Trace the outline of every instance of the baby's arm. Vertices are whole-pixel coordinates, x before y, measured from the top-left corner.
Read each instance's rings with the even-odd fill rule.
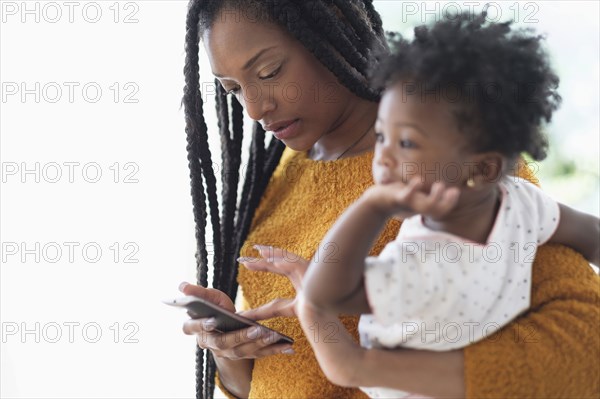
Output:
[[[365,260],[373,243],[382,229],[385,223],[392,215],[411,216],[417,213],[442,216],[455,206],[460,192],[455,188],[447,188],[441,183],[435,183],[429,193],[422,193],[420,180],[416,177],[407,184],[399,183],[372,186],[351,206],[341,216],[327,234],[317,250],[317,255],[331,252],[333,247],[334,258],[319,256],[314,257],[304,278],[304,294],[308,303],[318,309],[331,312],[353,314],[370,313],[363,282]]]
[[[384,226],[389,215],[379,210],[368,190],[363,196],[348,208],[336,222],[326,235],[312,260],[304,279],[304,294],[308,303],[317,309],[328,312],[354,314],[370,313],[363,283],[364,262],[373,243]],[[328,256],[322,254],[333,254]]]
[[[366,350],[358,345],[349,334],[345,327],[334,314],[317,309],[306,301],[305,297],[301,293],[297,298],[296,313],[309,343],[312,347],[318,362],[325,376],[332,382],[337,385],[352,387],[358,386],[358,378],[363,372],[362,366]]]
[[[302,327],[324,374],[334,384],[346,387],[386,387],[433,397],[465,397],[463,351],[450,351],[440,352],[417,350],[409,350],[365,349],[358,345],[335,316],[329,313],[323,312],[307,304],[304,298],[299,297],[296,311]]]
[[[558,226],[555,232],[552,236],[549,241],[555,243],[559,243],[570,247],[581,253],[588,261],[596,265],[600,265],[600,219],[591,215],[580,212],[562,204],[559,204],[560,214],[560,218]]]

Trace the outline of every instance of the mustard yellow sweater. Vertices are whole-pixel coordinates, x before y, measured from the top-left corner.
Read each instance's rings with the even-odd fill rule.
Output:
[[[539,397],[600,398],[600,342],[599,279],[580,255],[565,247],[547,245],[540,248],[533,269],[531,311],[491,337],[465,349],[465,382],[468,398],[496,397],[501,398]],[[311,161],[305,154],[286,149],[255,214],[250,234],[242,251],[242,256],[257,256],[251,245],[258,244],[271,245],[286,249],[307,259],[312,257],[321,240],[338,217],[372,182],[371,172],[372,152],[336,161]],[[263,323],[295,339],[294,355],[278,355],[257,359],[254,364],[250,397],[263,399],[314,398],[367,398],[361,391],[332,385],[323,375],[297,320],[292,318],[276,318]],[[255,272],[240,267],[238,280],[242,289],[244,308],[254,308],[279,297],[294,297],[295,293],[289,281],[284,277],[269,273]],[[372,255],[378,254],[388,242],[396,237],[400,224],[391,220],[374,247]],[[343,318],[344,325],[357,339],[357,317]],[[520,175],[533,180],[527,168],[520,168]],[[333,256],[333,253],[324,253],[317,256]]]

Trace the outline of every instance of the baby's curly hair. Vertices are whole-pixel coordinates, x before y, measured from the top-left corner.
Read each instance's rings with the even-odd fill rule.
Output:
[[[552,114],[559,106],[561,98],[556,91],[559,79],[549,66],[548,56],[541,46],[542,36],[533,34],[531,29],[510,30],[512,22],[498,23],[486,23],[486,11],[474,18],[472,14],[464,13],[436,23],[431,27],[423,26],[414,29],[415,37],[410,43],[399,35],[390,34],[389,39],[393,54],[388,56],[371,73],[372,85],[381,90],[401,82],[406,83],[405,87],[420,88],[422,96],[435,96],[457,104],[459,109],[455,113],[459,129],[468,135],[474,151],[497,151],[510,158],[515,158],[525,151],[535,160],[545,159],[548,142],[541,130],[543,122],[550,122]]]

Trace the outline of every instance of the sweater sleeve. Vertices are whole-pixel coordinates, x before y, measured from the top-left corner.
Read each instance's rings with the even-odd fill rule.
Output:
[[[600,381],[597,377],[600,373],[600,340],[597,327],[600,323],[600,279],[581,255],[566,247],[554,244],[539,247],[533,267],[531,308],[528,312],[495,334],[465,349],[465,385],[468,398],[549,398],[553,397],[574,398],[598,398],[600,391]]]
[[[557,397],[598,398],[600,393],[600,364],[597,360],[600,356],[600,339],[596,329],[600,322],[600,279],[581,255],[566,247],[554,244],[539,246],[533,266],[531,306],[529,311],[495,334],[465,349],[465,389],[468,398],[542,398]],[[514,174],[537,185],[539,182],[534,171],[520,158]]]

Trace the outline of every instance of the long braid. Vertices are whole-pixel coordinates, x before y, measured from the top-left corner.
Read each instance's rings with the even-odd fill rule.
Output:
[[[220,235],[221,228],[216,182],[211,153],[208,144],[208,138],[207,129],[199,129],[199,139],[197,143],[198,147],[203,175],[205,180],[208,197],[212,228],[213,232],[213,270],[218,270],[222,269],[223,258],[222,253],[223,252],[221,234]],[[200,108],[202,105],[201,94],[200,97]],[[206,145],[201,144],[206,142]]]
[[[223,230],[223,235],[228,249],[225,251],[224,270],[217,288],[222,290],[234,299],[237,286],[235,283],[229,288],[229,281],[236,279],[232,274],[236,273],[238,264],[236,260],[239,250],[236,235],[235,217],[239,217],[239,212],[236,216],[237,205],[237,190],[240,177],[241,152],[243,137],[243,108],[236,98],[232,97],[232,125],[233,135],[232,139],[229,143],[230,147],[226,150],[230,153],[229,174],[228,185],[229,187],[227,196],[224,195],[224,211],[228,211],[228,221]]]
[[[222,152],[222,168],[221,173],[222,187],[222,205],[223,203],[222,216],[221,241],[223,245],[224,258],[226,258],[228,253],[228,248],[227,231],[233,222],[234,214],[229,210],[235,207],[235,202],[232,207],[228,200],[231,196],[230,192],[231,188],[236,189],[237,184],[230,181],[231,174],[240,173],[235,169],[229,169],[232,161],[231,144],[232,138],[230,137],[229,122],[229,112],[226,92],[216,79],[215,81],[216,93],[216,106],[219,130]],[[219,282],[221,281],[224,267],[213,269],[213,288],[219,288]],[[225,265],[227,259],[223,259]]]
[[[258,205],[263,192],[262,187],[261,180],[265,159],[265,148],[264,146],[265,132],[260,123],[256,122],[253,127],[252,145],[250,160],[249,164],[250,174],[246,176],[246,180],[249,181],[249,185],[248,196],[240,211],[236,242],[238,245],[238,252],[246,238],[250,228],[254,211]],[[235,267],[228,282],[228,291],[234,301],[237,294],[237,284],[236,282],[238,269]]]
[[[197,398],[211,399],[214,397],[215,383],[216,365],[211,351],[206,350],[206,354],[205,377],[205,383],[203,387],[203,396],[199,396],[197,391]],[[196,361],[201,360],[200,358]]]
[[[194,154],[199,156],[201,171],[206,185],[213,232],[214,263],[217,268],[222,260],[222,249],[220,233],[220,220],[219,216],[216,183],[210,149],[208,147],[208,137],[207,128],[203,114],[203,102],[200,90],[199,63],[199,37],[198,33],[199,11],[202,2],[191,0],[186,26],[187,30],[186,37],[186,62],[184,70],[186,85],[184,89],[184,102],[186,109],[186,114],[190,114],[187,123],[187,128],[192,129],[195,150]],[[201,237],[202,246],[205,246],[205,238]],[[203,281],[203,286],[207,286],[207,282]],[[207,268],[207,262],[202,266]],[[205,208],[205,198],[203,202]]]
[[[356,44],[360,51],[365,53],[370,62],[372,60],[370,56],[375,50],[376,53],[387,47],[385,35],[383,30],[381,18],[377,12],[373,9],[372,1],[368,0],[332,0],[338,10],[340,10],[349,23],[352,29],[360,39]],[[367,14],[370,24],[365,24],[364,19],[361,12],[357,12],[357,9],[362,9]],[[349,1],[354,7],[348,7]]]
[[[360,38],[356,34],[348,25],[342,23],[334,24],[328,23],[336,18],[335,14],[330,6],[319,1],[303,1],[302,13],[313,18],[318,31],[322,32],[330,43],[334,43],[338,42],[342,45],[335,47],[349,64],[359,71],[366,71],[368,67],[368,59],[365,55],[361,53],[359,46],[361,42]],[[367,50],[369,46],[360,46]]]
[[[375,32],[376,36],[382,39],[385,39],[384,33],[383,24],[380,14],[376,11],[373,4],[373,0],[364,0],[363,3],[372,24],[373,29]]]
[[[335,5],[337,9],[341,11],[343,15],[349,23],[351,28],[359,38],[361,43],[368,45],[372,35],[371,30],[364,22],[364,20],[359,13],[356,12],[352,7],[348,7],[348,3],[352,3],[356,7],[358,3],[363,3],[359,0],[333,0],[333,4]]]
[[[236,243],[234,230],[235,214],[237,199],[237,189],[239,181],[239,172],[241,160],[241,146],[243,135],[243,109],[237,100],[232,98],[232,117],[233,137],[230,133],[229,129],[225,129],[225,123],[221,127],[221,141],[223,160],[222,177],[223,187],[222,201],[223,205],[221,239],[224,246],[223,261],[221,270],[215,270],[213,287],[222,290],[228,294],[228,282],[233,269],[234,257],[236,253]],[[218,115],[229,122],[227,96],[222,86],[217,84],[217,103]]]
[[[231,137],[229,126],[229,117],[228,96],[219,82],[215,79],[216,95],[216,106],[222,153],[222,167],[221,171],[222,189],[222,204],[223,204],[220,233],[220,238],[223,245],[223,254],[220,262],[216,262],[213,271],[213,288],[223,289],[223,276],[230,269],[231,253],[234,247],[231,242],[235,213],[237,190],[239,175],[240,151],[235,148],[242,148],[234,145],[235,137]],[[216,367],[211,351],[207,351],[205,370],[205,378],[208,383],[204,385],[203,398],[212,398],[214,394],[214,382]],[[233,123],[234,127],[236,121],[234,117]]]
[[[214,245],[213,275],[213,287],[222,290],[235,301],[237,290],[237,258],[248,234],[255,211],[285,148],[280,141],[273,139],[265,149],[265,132],[259,123],[254,123],[249,162],[245,175],[241,197],[237,203],[243,129],[243,109],[234,97],[229,108],[228,97],[218,84],[216,97],[222,152],[222,213],[219,219],[216,183],[208,143],[208,132],[203,115],[203,104],[200,91],[198,58],[199,50],[199,28],[206,28],[220,9],[227,4],[242,7],[260,6],[266,10],[310,51],[339,79],[342,84],[361,97],[371,100],[378,100],[378,93],[369,87],[365,78],[372,47],[385,43],[380,17],[373,8],[371,0],[332,0],[314,1],[298,6],[298,2],[282,0],[226,0],[222,1],[190,0],[186,23],[186,53],[184,98],[188,156],[197,247],[196,258],[199,284],[207,287],[208,263],[205,235],[207,214],[204,181],[209,203]],[[204,351],[198,348],[196,355],[196,398],[213,398],[214,389],[215,363],[210,352],[204,357]],[[368,12],[369,25],[354,12],[359,6]],[[336,13],[326,8],[330,6],[337,7],[346,18],[346,22],[342,22]],[[231,107],[231,120],[228,115]]]
[[[187,150],[188,165],[190,170],[192,205],[195,224],[195,235],[197,246],[196,256],[197,280],[200,285],[207,286],[208,282],[208,263],[205,239],[206,215],[206,201],[202,179],[202,171],[198,153],[199,129],[207,130],[202,111],[202,100],[199,93],[199,79],[197,29],[199,17],[197,9],[200,5],[192,0],[186,22],[186,36],[185,40],[186,56],[184,71],[185,82],[183,102],[185,106]],[[196,395],[198,398],[204,386],[203,375],[204,350],[197,348],[196,353]]]

